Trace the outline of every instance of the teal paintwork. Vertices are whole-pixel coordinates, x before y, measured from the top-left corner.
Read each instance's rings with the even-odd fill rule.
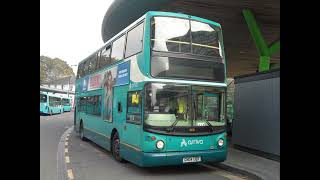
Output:
[[[49,114],[48,107],[48,103],[41,103],[40,101],[40,113],[45,114]]]
[[[56,106],[50,106],[49,97],[56,97],[60,98],[62,97],[52,94],[51,94],[44,92],[40,92],[41,95],[46,95],[47,97],[47,102],[43,103],[40,102],[40,114],[57,114],[63,112],[63,108],[62,105]]]
[[[71,98],[62,98],[64,99],[68,99],[69,101],[69,105],[63,104],[63,112],[70,112],[72,108],[71,105]]]
[[[183,164],[182,157],[188,157],[201,156],[203,162],[220,162],[225,160],[227,156],[227,144],[225,136],[225,132],[203,136],[176,136],[151,133],[143,131],[143,123],[144,111],[142,111],[142,122],[138,124],[128,123],[126,119],[127,105],[127,97],[128,91],[144,90],[144,85],[148,82],[178,83],[211,86],[226,91],[227,83],[219,83],[189,80],[159,79],[154,79],[150,74],[150,18],[154,16],[167,16],[187,18],[212,24],[221,27],[218,23],[201,18],[178,13],[160,12],[151,11],[147,13],[127,28],[120,32],[118,35],[124,33],[135,24],[144,21],[143,49],[140,53],[120,61],[118,61],[112,65],[104,68],[90,75],[85,76],[76,80],[76,113],[75,130],[79,133],[80,122],[83,123],[85,136],[89,139],[106,149],[111,151],[112,132],[117,131],[119,135],[121,144],[120,153],[121,157],[131,162],[140,166],[150,166],[173,165]],[[105,93],[104,89],[100,88],[96,90],[81,92],[81,84],[83,79],[104,72],[113,68],[124,62],[131,60],[131,64],[136,61],[137,65],[135,72],[139,71],[143,77],[142,81],[135,82],[131,79],[129,85],[115,86],[113,89],[113,100],[112,117],[113,121],[110,122],[105,120],[100,116],[89,115],[84,112],[79,112],[77,107],[78,105],[78,98],[82,96],[100,95],[103,97]],[[165,144],[164,148],[160,150],[156,148],[156,142],[161,139]],[[217,142],[221,137],[225,143],[223,147],[218,147]],[[118,113],[118,103],[121,103],[122,111]],[[102,115],[104,110],[104,98],[102,98]],[[117,37],[117,35],[105,43],[107,44]],[[222,40],[222,30],[219,35]],[[142,99],[142,107],[144,107],[144,102]],[[150,138],[154,136],[156,140]],[[187,142],[187,147],[183,142]],[[222,53],[224,59],[224,50]],[[223,42],[221,46],[223,50]],[[132,69],[130,71],[132,73]]]
[[[64,105],[63,107],[63,111],[66,112],[70,112],[71,110],[71,105]]]
[[[208,162],[222,162],[226,160],[226,157],[227,151],[218,149],[217,150],[195,151],[173,152],[154,153],[136,152],[133,153],[127,146],[121,146],[122,153],[127,154],[135,159],[135,161],[130,161],[142,167],[166,166],[171,165],[179,165],[183,164],[181,160],[185,157],[196,157],[200,156],[202,160],[201,163]]]

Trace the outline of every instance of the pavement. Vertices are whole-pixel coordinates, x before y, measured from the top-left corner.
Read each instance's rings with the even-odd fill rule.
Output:
[[[219,165],[218,166],[233,172],[237,172],[251,177],[251,179],[256,179],[275,180],[279,180],[280,178],[280,162],[268,159],[249,153],[233,148],[233,144],[229,144],[228,151],[228,155],[227,160]]]
[[[74,131],[72,126],[73,122],[73,112],[50,116],[40,116],[40,137],[40,180],[67,179],[85,180],[126,179],[134,180],[137,179],[149,180],[165,179],[183,180],[206,179],[210,180],[235,179],[280,179],[280,163],[254,155],[235,149],[230,146],[228,150],[228,157],[225,162],[217,164],[202,164],[178,166],[171,166],[148,168],[141,168],[129,162],[123,163],[119,163],[113,159],[111,153],[103,149],[91,141],[82,141]],[[64,177],[58,171],[64,171]]]

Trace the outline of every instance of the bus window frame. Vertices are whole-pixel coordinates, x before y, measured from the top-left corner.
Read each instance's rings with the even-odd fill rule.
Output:
[[[124,55],[126,47],[126,40],[127,32],[125,32],[121,34],[109,44],[111,44],[111,49],[110,56],[111,62],[109,66],[113,65],[118,62],[124,59]],[[112,59],[113,48],[114,42],[123,37],[124,35],[125,37],[123,45],[124,44],[122,55],[122,58],[118,60],[114,61]]]
[[[84,77],[84,71],[83,64],[85,63],[79,63],[77,73],[76,79],[80,79],[80,78]]]
[[[189,18],[180,17],[170,16],[154,15],[156,16],[151,16],[149,19],[150,30],[149,34],[150,54],[150,59],[152,56],[152,51],[157,52],[171,53],[180,54],[192,55],[206,57],[208,58],[215,57],[217,56],[205,56],[197,54],[193,54],[192,51],[192,36],[190,32],[191,46],[191,53],[180,52],[170,51],[160,51],[152,50],[151,44],[152,40],[151,41],[152,31],[151,24],[152,18],[157,17],[163,17],[181,19],[188,20],[189,22],[189,26],[191,31],[191,21],[194,21],[211,25],[214,27],[212,27],[217,33],[217,35],[219,39],[219,51],[221,51],[222,52],[220,58],[222,59],[222,63],[225,64],[224,57],[223,49],[222,48],[221,43],[223,40],[221,36],[220,35],[222,30],[221,26],[220,26],[213,24],[209,23],[205,23],[205,22]],[[224,46],[224,43],[223,44]]]
[[[104,47],[100,49],[99,52],[99,59],[98,64],[99,62],[97,70],[100,70],[104,68],[105,67],[109,66],[111,63],[111,55],[112,47],[112,43],[108,43],[107,45],[103,46]],[[109,58],[108,56],[110,62],[108,63],[110,64],[101,65],[102,60],[101,62],[102,56],[102,52],[108,50],[106,49],[110,49],[109,56]]]
[[[88,67],[88,69],[89,70],[85,71],[85,67],[88,62],[89,64],[91,59],[87,59],[82,62],[80,62],[78,71],[79,72],[79,76],[77,73],[77,79],[79,79],[102,69],[105,67],[114,65],[117,62],[133,56],[142,52],[143,52],[145,40],[144,36],[146,25],[146,18],[144,18],[135,25],[126,31],[121,34],[112,41],[105,45],[99,50],[89,56],[90,57],[94,55],[95,57],[96,65],[94,69],[95,70],[93,70]],[[138,52],[127,57],[125,55],[127,48],[127,40],[129,31],[133,30],[135,28],[143,23],[142,38],[142,46],[139,52]],[[111,56],[112,58],[113,46],[114,42],[123,37],[124,35],[124,45],[122,55],[122,59],[117,60],[113,62]],[[110,59],[110,63],[102,67],[101,64],[101,57],[102,51],[108,48],[109,46],[110,48],[110,53],[109,57]],[[84,69],[81,71],[79,71],[79,69]],[[80,65],[81,66],[83,67],[80,68]]]
[[[90,67],[88,67],[88,74],[90,74],[94,73],[97,69],[96,69],[98,61],[97,62],[98,58],[97,60],[98,56],[97,58],[97,52],[93,53],[92,55],[90,55],[88,60],[87,60],[90,65]]]
[[[90,96],[86,96],[86,107],[85,105],[86,109],[86,115],[94,116],[99,117],[101,118],[102,116],[102,112],[101,108],[102,102],[102,95],[98,94]],[[101,113],[97,114],[88,113],[88,107],[87,109],[88,103],[88,99],[88,98],[92,99],[90,98],[94,99],[94,102],[96,97],[97,97],[97,101],[99,101],[99,96],[101,97],[100,100],[100,112]],[[92,106],[94,107],[94,111],[93,112],[97,111],[96,110],[96,106]],[[89,101],[91,102],[93,100]],[[93,104],[91,103],[89,103],[89,104]]]
[[[140,53],[143,52],[145,40],[144,36],[145,30],[146,25],[145,18],[140,21],[134,26],[126,31],[126,39],[125,43],[126,42],[125,46],[124,59],[131,57]],[[143,24],[142,35],[142,45],[140,51],[137,52],[131,55],[126,57],[127,44],[128,40],[128,33],[140,25]]]
[[[187,18],[171,16],[155,15],[156,16],[151,16],[148,18],[150,31],[149,32],[149,55],[150,63],[148,69],[149,67],[149,73],[152,78],[159,79],[163,79],[182,80],[186,80],[186,78],[174,77],[158,77],[154,76],[151,72],[151,67],[152,63],[153,53],[160,57],[162,57],[158,55],[167,55],[166,57],[183,58],[197,60],[202,60],[206,61],[206,59],[215,59],[211,62],[217,62],[221,61],[220,63],[224,64],[224,82],[217,82],[218,83],[225,83],[227,80],[226,73],[227,65],[225,60],[224,45],[222,35],[222,27],[214,24],[206,23],[213,26],[215,31],[217,31],[217,33],[219,40],[219,48],[221,52],[221,56],[205,56],[196,54],[179,52],[169,51],[167,52],[163,51],[159,51],[153,50],[151,45],[152,43],[151,37],[152,35],[152,31],[151,22],[154,17],[164,17],[171,18],[184,19],[189,21],[190,29],[191,31],[191,21],[195,21],[203,23],[205,23],[205,22],[189,18]],[[206,82],[216,82],[211,80],[205,79],[199,78],[201,79],[195,78],[187,78],[187,80],[194,81],[198,81],[200,80]],[[191,43],[192,43],[192,38],[190,33]],[[191,45],[191,51],[192,49],[192,44]]]

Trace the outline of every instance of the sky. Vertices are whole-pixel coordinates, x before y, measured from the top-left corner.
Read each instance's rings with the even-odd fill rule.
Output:
[[[48,56],[52,58],[59,58],[65,61],[71,66],[76,74],[77,66],[72,66],[77,64],[82,60],[102,46],[103,44],[101,33],[101,28],[103,19],[106,12],[113,1],[114,0],[40,0],[40,55]]]

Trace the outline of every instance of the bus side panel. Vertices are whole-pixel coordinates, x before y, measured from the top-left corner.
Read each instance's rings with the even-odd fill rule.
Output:
[[[102,117],[102,115],[100,116],[90,116],[91,120],[90,124],[92,125],[92,128],[95,132],[95,134],[93,138],[93,141],[102,147],[108,150],[110,150],[110,138],[109,134],[111,134],[112,127],[112,122],[105,121]]]

